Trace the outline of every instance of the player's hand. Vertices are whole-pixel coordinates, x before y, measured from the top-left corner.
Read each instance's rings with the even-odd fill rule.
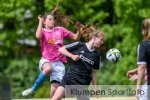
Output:
[[[78,61],[80,59],[79,55],[74,55],[71,57],[73,60],[74,61]]]
[[[76,25],[75,26],[77,30],[79,30],[81,26],[81,23],[80,22],[76,22]]]
[[[137,80],[137,74],[133,74],[132,77],[131,75],[129,80],[131,80],[132,81]]]
[[[132,76],[137,73],[137,70],[133,69],[135,70],[131,70],[127,72],[127,76],[131,77]]]
[[[44,22],[44,21],[41,15],[39,15],[38,18],[39,21]]]
[[[83,26],[80,22],[76,22],[76,25],[75,26],[77,30],[80,30]]]

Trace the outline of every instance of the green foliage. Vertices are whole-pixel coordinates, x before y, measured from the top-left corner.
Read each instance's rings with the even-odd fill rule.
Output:
[[[40,50],[40,46],[39,42],[35,38],[35,33],[37,26],[38,22],[37,15],[43,15],[45,12],[50,11],[58,4],[60,8],[64,13],[72,18],[74,22],[79,21],[85,24],[92,20],[93,23],[99,23],[101,29],[106,35],[105,47],[107,47],[103,50],[103,57],[102,61],[104,66],[98,72],[98,84],[105,84],[103,85],[112,84],[116,84],[120,85],[127,84],[136,84],[136,82],[130,82],[126,76],[126,72],[131,69],[136,68],[137,52],[137,48],[138,44],[142,39],[141,34],[141,23],[144,18],[150,17],[150,2],[147,0],[86,0],[56,0],[55,2],[52,0],[7,0],[1,0],[0,5],[1,9],[0,10],[0,49],[0,71],[1,69],[0,75],[4,76],[10,79],[12,87],[12,94],[13,98],[23,98],[20,93],[25,89],[31,87],[39,73],[38,64],[41,55]],[[105,52],[109,49],[114,47],[120,50],[122,57],[120,61],[115,64],[105,61]],[[30,97],[36,98],[39,97],[49,97],[49,87],[48,78],[47,82],[42,85],[35,94]],[[35,41],[37,45],[31,45],[24,42],[18,42],[21,40],[26,40],[26,39]],[[75,30],[74,23],[67,28],[73,31]],[[67,39],[65,42],[69,42]]]
[[[113,47],[117,48],[121,51],[122,57],[120,61],[120,62],[117,63],[112,65],[112,63],[104,62],[106,63],[104,68],[100,69],[102,70],[99,77],[101,78],[103,78],[98,81],[102,84],[120,84],[124,85],[129,84],[136,84],[135,82],[131,82],[129,81],[127,76],[126,75],[127,71],[133,69],[137,67],[136,63],[137,57],[137,49],[138,43],[142,40],[140,32],[141,30],[141,25],[142,21],[144,18],[148,18],[150,16],[148,12],[146,12],[146,9],[150,9],[150,7],[149,6],[142,3],[144,1],[140,0],[131,0],[133,1],[128,0],[124,1],[125,0],[115,0],[113,5],[114,11],[115,12],[114,15],[116,19],[116,20],[113,25],[108,24],[104,24],[102,28],[103,31],[105,31],[107,37],[107,41],[106,42],[108,46],[108,48],[113,48]],[[109,71],[113,72],[112,74],[108,73]],[[110,75],[110,79],[105,78],[108,77],[109,77]],[[108,70],[107,74],[106,71],[106,70]],[[144,8],[144,12],[143,10]]]

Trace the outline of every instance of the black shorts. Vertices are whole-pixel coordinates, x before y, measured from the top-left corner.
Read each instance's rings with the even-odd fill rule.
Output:
[[[83,75],[81,76],[82,75],[72,74],[65,74],[60,84],[61,87],[62,85],[65,89],[65,85],[90,85],[92,78],[91,77],[87,77]]]
[[[65,89],[65,85],[76,85],[78,83],[74,82],[73,78],[67,77],[64,76],[60,84],[60,86],[64,87]]]
[[[84,95],[86,94],[81,95],[79,94],[75,94],[78,92],[75,92],[76,90],[79,91],[88,90],[88,85],[80,85],[80,82],[76,81],[76,79],[72,78],[69,80],[68,78],[64,77],[61,82],[60,85],[61,87],[62,85],[65,89],[65,95],[66,99],[68,96],[69,98],[72,97],[76,97],[77,99],[78,100],[89,100],[89,95]],[[74,91],[74,92],[70,92],[73,91]]]

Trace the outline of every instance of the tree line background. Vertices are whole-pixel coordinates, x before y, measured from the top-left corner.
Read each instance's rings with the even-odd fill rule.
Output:
[[[23,98],[20,93],[25,89],[31,87],[37,77],[39,73],[38,63],[40,59],[41,55],[40,46],[39,41],[35,37],[36,29],[38,25],[37,15],[44,15],[44,13],[50,11],[58,4],[60,9],[67,15],[71,17],[74,22],[66,29],[76,32],[75,27],[75,22],[78,21],[84,24],[88,23],[90,21],[93,23],[99,23],[98,25],[102,31],[106,34],[106,40],[104,44],[100,50],[102,54],[102,61],[100,69],[98,72],[98,85],[119,85],[136,84],[136,82],[131,82],[126,75],[126,72],[129,70],[137,67],[136,63],[137,59],[137,47],[139,42],[142,41],[141,30],[141,26],[142,20],[146,18],[150,18],[150,0],[54,0],[0,0],[0,62],[0,81],[5,81],[10,83],[11,87],[12,94],[12,98]],[[118,63],[114,64],[110,62],[106,61],[105,55],[108,49],[115,48],[120,50],[122,57]],[[39,88],[35,94],[30,97],[37,98],[45,98],[49,97],[49,76],[44,84]],[[65,43],[69,43],[74,42],[69,40],[65,40]],[[70,66],[66,63],[66,67]]]

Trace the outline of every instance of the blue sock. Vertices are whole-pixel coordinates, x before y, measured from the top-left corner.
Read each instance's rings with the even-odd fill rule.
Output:
[[[37,89],[40,85],[46,78],[46,77],[43,72],[44,71],[41,71],[37,79],[36,80],[36,81],[32,87],[32,90],[34,91],[38,90]]]

